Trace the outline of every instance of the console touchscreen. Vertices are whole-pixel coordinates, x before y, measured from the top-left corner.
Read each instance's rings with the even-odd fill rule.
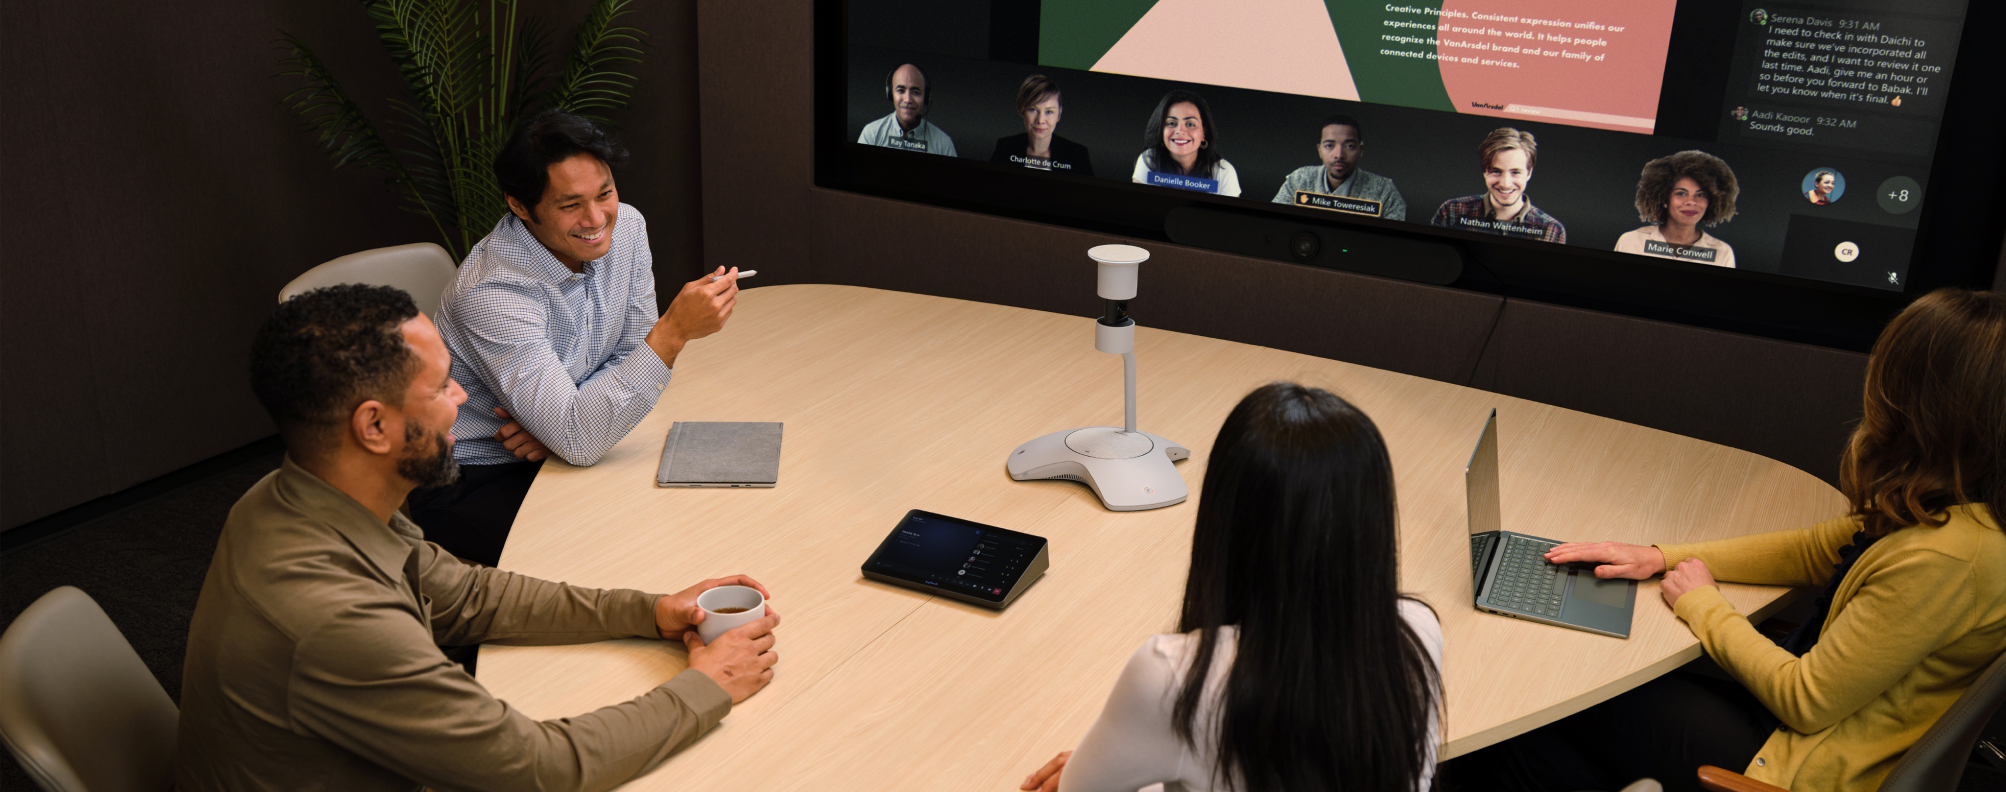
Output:
[[[867,578],[917,588],[951,598],[999,608],[1005,606],[1043,575],[1049,564],[1045,538],[919,510],[910,511],[861,568]]]

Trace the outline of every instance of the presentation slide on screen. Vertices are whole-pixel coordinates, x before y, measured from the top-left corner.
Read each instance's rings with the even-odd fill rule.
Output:
[[[1654,130],[1676,0],[1442,0],[1438,2],[1367,0],[1115,0],[1091,3],[1045,0],[1040,20],[1038,58],[1042,65],[1090,71],[1596,128],[1648,133]]]

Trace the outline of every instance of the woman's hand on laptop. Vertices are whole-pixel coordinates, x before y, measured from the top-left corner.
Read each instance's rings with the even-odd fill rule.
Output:
[[[1554,564],[1597,563],[1593,574],[1602,579],[1623,578],[1643,580],[1665,571],[1665,557],[1657,547],[1610,542],[1581,543],[1571,542],[1558,545],[1545,554],[1545,559]]]

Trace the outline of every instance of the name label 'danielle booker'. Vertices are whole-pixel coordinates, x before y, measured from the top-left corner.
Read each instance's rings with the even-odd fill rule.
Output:
[[[1150,171],[1147,178],[1147,183],[1156,186],[1162,186],[1201,192],[1217,193],[1219,185],[1218,180],[1162,172]]]

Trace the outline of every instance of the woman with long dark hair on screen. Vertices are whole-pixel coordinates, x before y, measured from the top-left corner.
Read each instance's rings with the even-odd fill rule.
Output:
[[[1670,673],[1590,709],[1447,765],[1449,779],[1465,791],[1610,789],[1639,776],[1655,777],[1669,790],[1697,790],[1696,768],[1709,764],[1799,792],[1875,790],[1904,754],[2006,648],[2006,538],[1998,521],[2006,509],[2006,293],[1943,289],[1918,299],[1884,329],[1868,359],[1862,417],[1843,455],[1839,485],[1849,504],[1847,514],[1809,527],[1695,544],[1643,546],[1609,542],[1560,544],[1546,555],[1554,563],[1595,563],[1597,577],[1645,579],[1662,573],[1661,596],[1733,682],[1696,674]],[[1763,635],[1718,591],[1719,581],[1820,588],[1811,618],[1779,642]]]
[[[1208,104],[1195,92],[1176,88],[1161,99],[1145,129],[1143,137],[1144,151],[1138,156],[1132,180],[1137,183],[1169,186],[1230,196],[1240,196],[1241,190],[1235,168],[1220,155],[1218,129]],[[1151,178],[1151,173],[1162,174],[1180,179]]]
[[[1098,720],[1074,752],[1063,753],[1026,779],[1023,788],[1069,792],[1130,792],[1154,783],[1181,784],[1182,790],[1415,792],[1429,788],[1439,724],[1441,630],[1431,608],[1398,592],[1396,505],[1392,468],[1384,442],[1370,419],[1347,402],[1323,390],[1277,382],[1252,392],[1229,414],[1212,449],[1198,510],[1179,633],[1152,636],[1131,656]]]

